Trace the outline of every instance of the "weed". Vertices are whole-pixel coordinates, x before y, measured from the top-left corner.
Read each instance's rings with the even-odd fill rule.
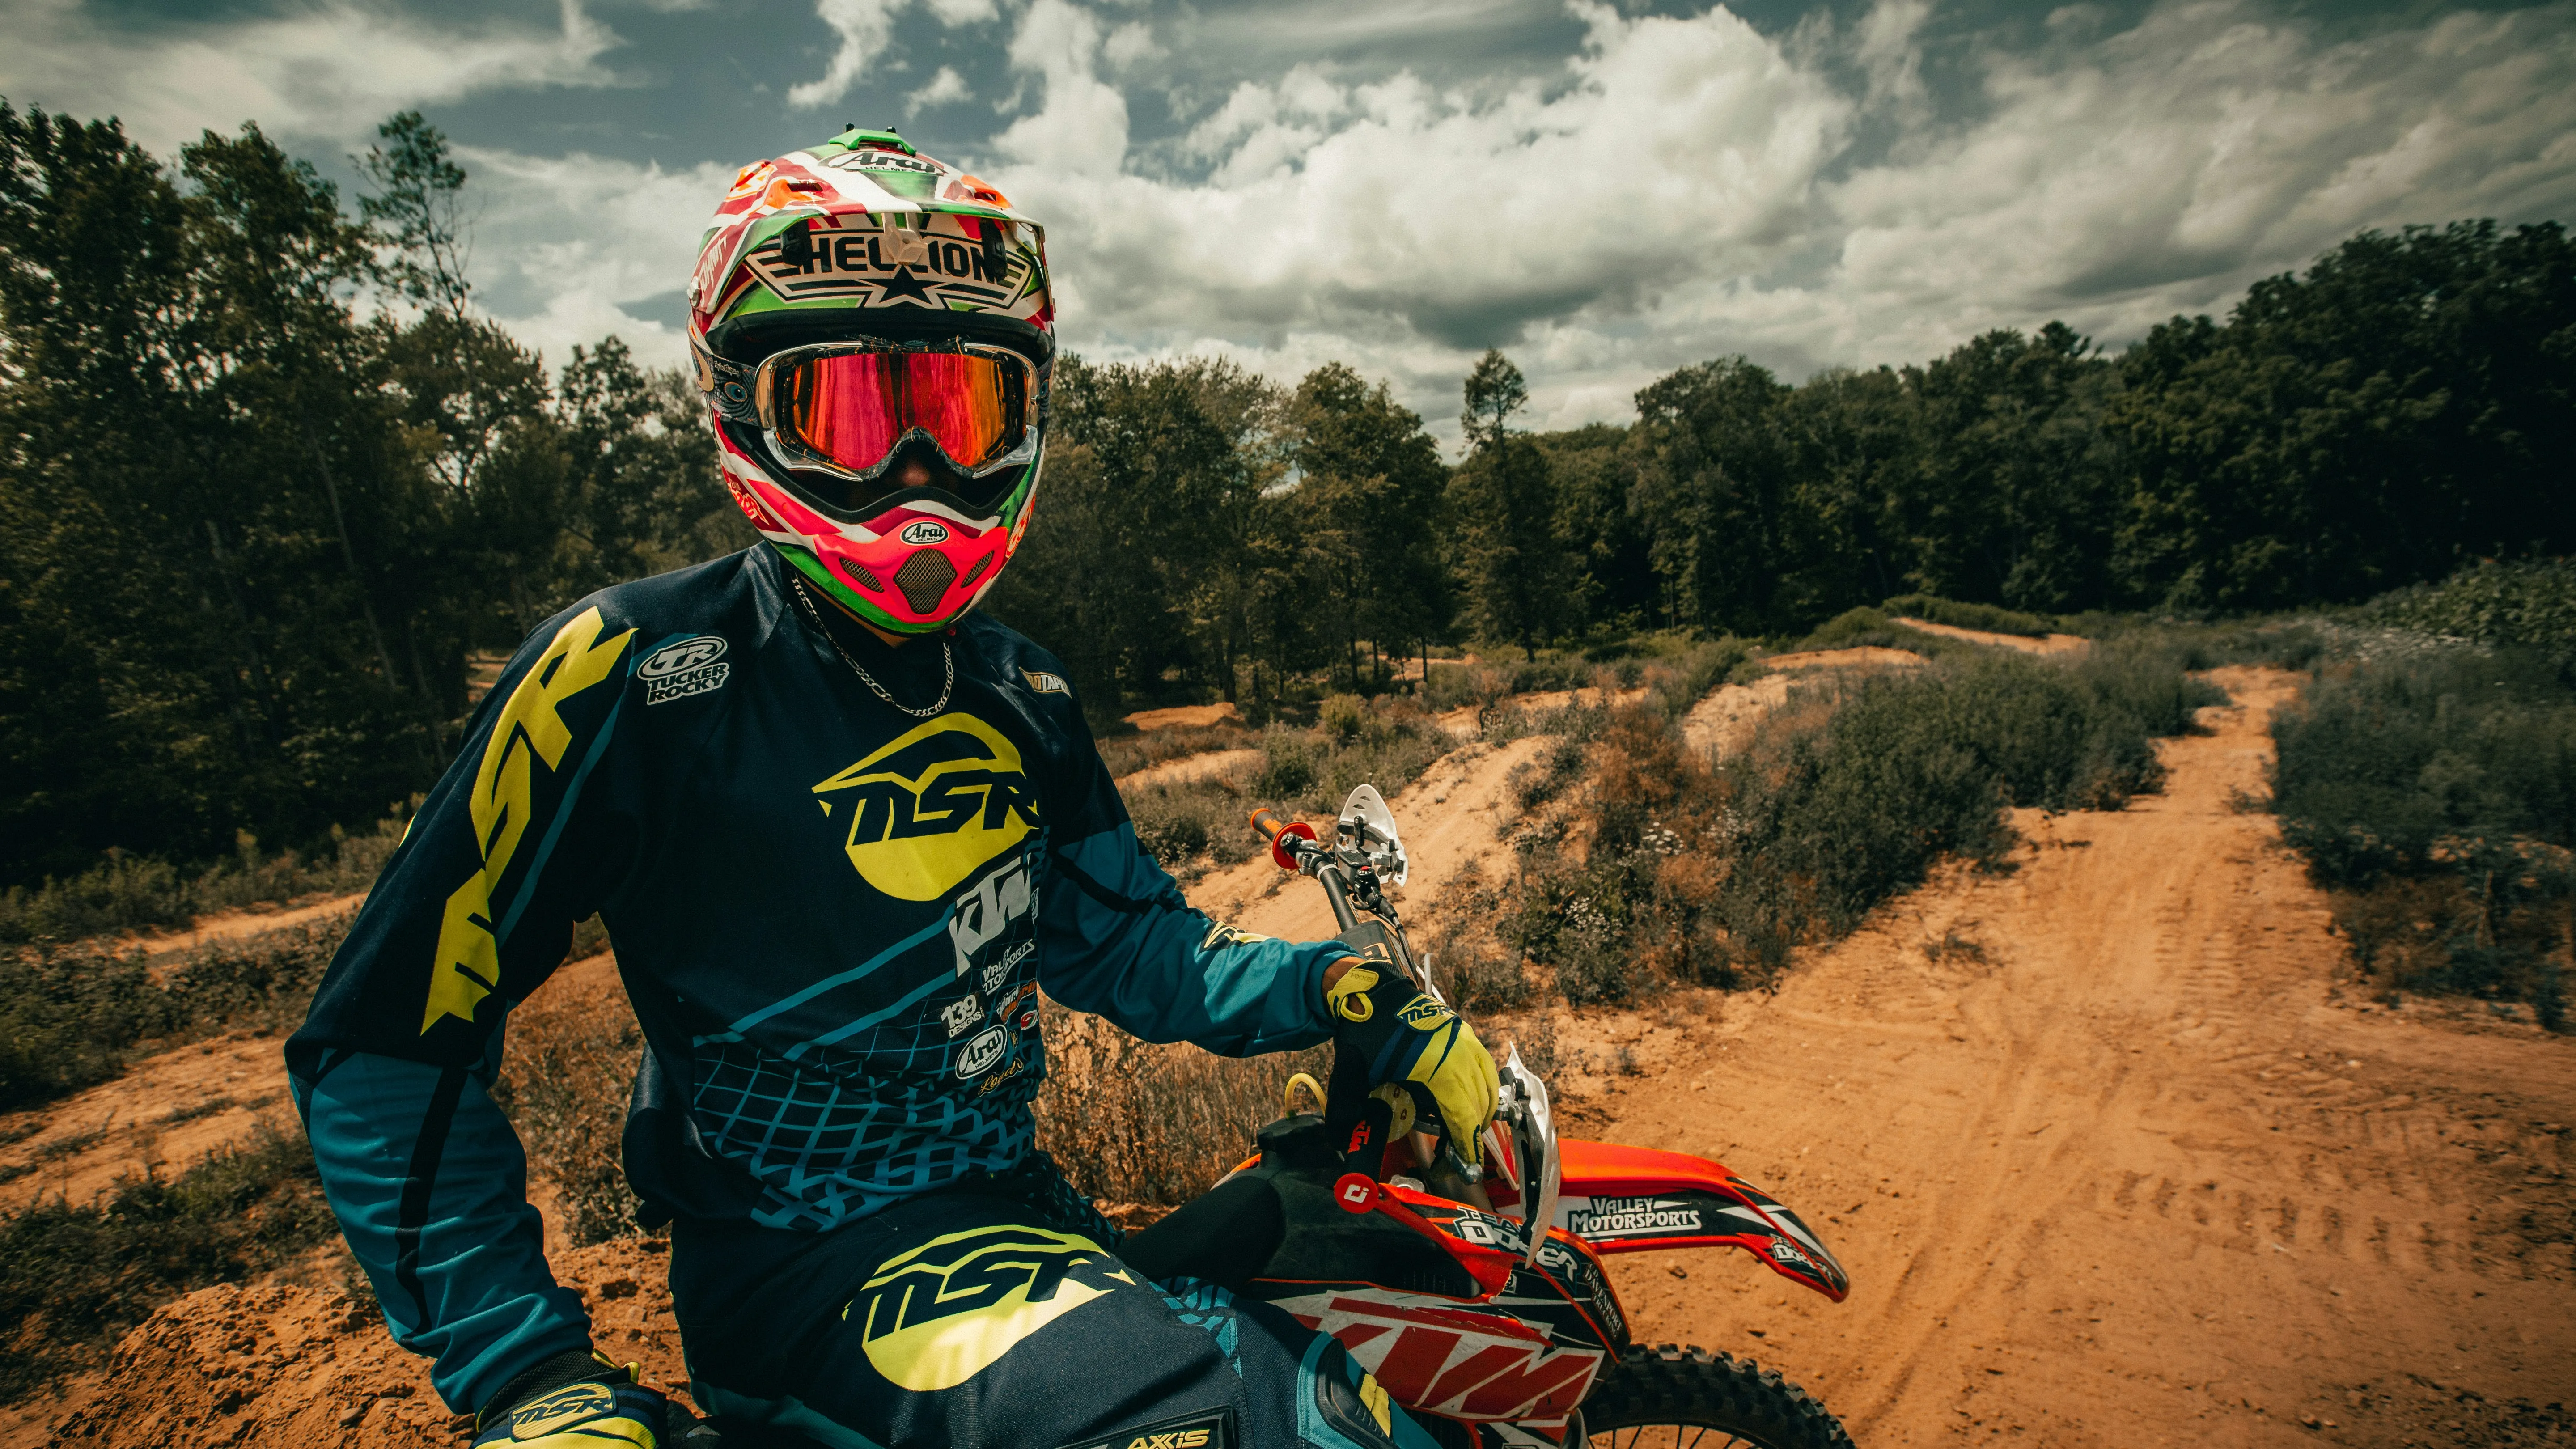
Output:
[[[620,1154],[624,1122],[642,1049],[639,1027],[622,996],[604,1003],[575,1002],[549,1009],[539,1006],[514,1013],[505,1042],[503,1068],[492,1093],[521,1136],[534,1169],[555,1187],[566,1234],[576,1246],[642,1233],[635,1215],[640,1204],[624,1178]]]
[[[1542,1010],[1515,1023],[1509,1039],[1510,1046],[1518,1050],[1524,1065],[1546,1082],[1554,1083],[1561,1066],[1558,1035],[1552,1017]]]
[[[1074,1183],[1094,1196],[1125,1202],[1178,1205],[1205,1191],[1251,1152],[1254,1131],[1282,1114],[1282,1086],[1291,1073],[1304,1069],[1323,1081],[1329,1076],[1330,1054],[1322,1049],[1244,1060],[1217,1057],[1192,1046],[1145,1044],[1097,1017],[1077,1015],[1049,1002],[1044,1006],[1049,1073],[1036,1102],[1037,1146],[1052,1155]]]
[[[1444,887],[1425,915],[1433,923],[1424,938],[1423,950],[1438,983],[1450,1000],[1464,1011],[1507,1009],[1523,1004],[1532,991],[1517,954],[1502,947],[1494,928],[1504,894],[1488,885],[1472,856]]]
[[[239,1105],[237,1099],[229,1096],[216,1096],[173,1110],[162,1117],[157,1125],[164,1127],[179,1125],[228,1111]]]

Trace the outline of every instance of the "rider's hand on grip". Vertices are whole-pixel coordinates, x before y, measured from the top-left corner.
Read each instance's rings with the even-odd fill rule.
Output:
[[[1495,1114],[1500,1081],[1492,1057],[1470,1028],[1448,1007],[1421,992],[1385,962],[1349,957],[1347,968],[1325,990],[1338,1048],[1365,1064],[1368,1081],[1404,1086],[1424,1116],[1437,1115],[1446,1128],[1452,1150],[1471,1167],[1480,1162],[1482,1130]]]
[[[587,1357],[571,1352],[515,1382],[478,1416],[472,1449],[507,1445],[514,1449],[658,1449],[666,1428],[667,1400],[661,1392],[641,1385],[636,1365],[615,1366],[593,1355]]]

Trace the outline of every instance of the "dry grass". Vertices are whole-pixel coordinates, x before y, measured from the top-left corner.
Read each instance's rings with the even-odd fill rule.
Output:
[[[1225,724],[1212,726],[1159,729],[1102,738],[1095,743],[1111,777],[1120,778],[1153,766],[1216,751],[1252,748],[1261,742],[1258,734],[1239,725]]]
[[[624,1179],[620,1154],[624,1121],[642,1048],[640,1029],[621,989],[609,989],[536,999],[512,1015],[495,1100],[510,1117],[528,1153],[532,1175],[552,1184],[565,1233],[576,1247],[643,1232],[635,1216],[640,1203]]]
[[[1049,1002],[1044,1012],[1049,1058],[1048,1078],[1036,1102],[1039,1142],[1081,1190],[1112,1203],[1178,1205],[1205,1191],[1251,1152],[1256,1130],[1283,1112],[1282,1087],[1291,1073],[1303,1070],[1325,1079],[1330,1053],[1321,1049],[1243,1060],[1216,1057],[1192,1046],[1146,1044],[1095,1017],[1077,1015]]]

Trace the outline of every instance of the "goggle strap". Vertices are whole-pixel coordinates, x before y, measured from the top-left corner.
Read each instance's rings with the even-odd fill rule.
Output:
[[[759,419],[752,392],[758,368],[740,364],[718,357],[694,337],[691,341],[701,389],[721,417],[731,421],[747,424],[756,423]]]

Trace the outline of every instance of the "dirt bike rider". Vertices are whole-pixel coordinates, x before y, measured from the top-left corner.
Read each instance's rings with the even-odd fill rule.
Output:
[[[764,541],[734,556],[596,593],[540,627],[509,664],[375,888],[286,1055],[328,1196],[401,1344],[434,1358],[433,1385],[489,1445],[654,1445],[666,1435],[663,1397],[593,1351],[586,1310],[548,1271],[519,1143],[490,1095],[507,1011],[547,978],[581,917],[602,915],[646,1042],[622,1149],[648,1222],[672,1219],[671,1283],[694,1395],[707,1410],[836,1445],[1314,1445],[1342,1449],[1430,1443],[1331,1339],[1206,1283],[1150,1283],[1116,1257],[1117,1233],[1032,1145],[1031,1103],[1044,1070],[1037,991],[1145,1037],[1243,1056],[1338,1040],[1411,1095],[1469,1157],[1496,1101],[1493,1062],[1458,1018],[1331,942],[1296,944],[1236,932],[1194,911],[1140,847],[1055,659],[973,609],[1025,534],[1041,459],[1054,331],[1041,231],[997,193],[883,133],[855,131],[743,171],[719,209],[692,278],[689,337],[731,493]]]

